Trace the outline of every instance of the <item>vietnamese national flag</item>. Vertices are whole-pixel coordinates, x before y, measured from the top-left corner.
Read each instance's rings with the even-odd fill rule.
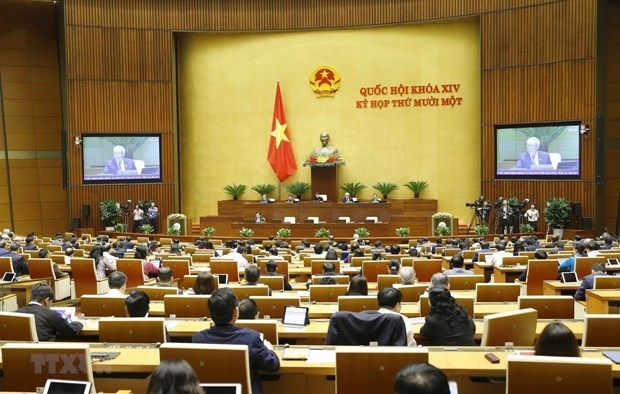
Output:
[[[280,91],[279,82],[277,84],[273,117],[271,129],[269,149],[267,158],[272,168],[281,183],[285,180],[297,170],[291,143],[290,134],[287,125]]]

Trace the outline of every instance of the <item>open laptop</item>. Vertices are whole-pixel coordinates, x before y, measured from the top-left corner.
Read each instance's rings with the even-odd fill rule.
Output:
[[[562,272],[561,275],[562,280],[561,278],[562,283],[574,283],[578,282],[578,278],[576,272]]]
[[[616,258],[608,258],[607,260],[607,264],[609,265],[613,265],[615,266],[620,265],[620,263],[618,259]]]
[[[16,282],[17,280],[17,274],[14,272],[5,272],[3,276],[1,281],[4,283],[9,283]]]
[[[46,382],[43,393],[46,394],[86,394],[90,393],[91,389],[91,382],[87,381],[57,380],[59,379],[48,379]]]
[[[304,328],[309,322],[309,308],[307,307],[286,306],[284,312],[282,319],[282,324],[285,326],[295,328]]]
[[[217,276],[218,280],[218,284],[223,285],[229,284],[228,283],[228,274],[218,274],[214,275]]]
[[[65,320],[70,321],[75,317],[76,309],[75,307],[51,307],[50,309],[54,310],[55,311],[65,319]]]
[[[199,384],[205,394],[242,394],[241,388],[241,384],[235,383],[211,383],[207,384]]]

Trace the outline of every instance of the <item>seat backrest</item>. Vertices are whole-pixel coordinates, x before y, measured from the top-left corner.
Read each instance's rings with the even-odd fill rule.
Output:
[[[581,279],[586,276],[591,274],[592,266],[595,263],[601,263],[605,265],[607,261],[607,257],[602,255],[601,256],[585,257],[575,257],[575,271],[579,279]]]
[[[56,279],[52,266],[52,259],[48,258],[36,258],[32,257],[28,259],[28,269],[31,279],[47,278],[51,278]]]
[[[238,319],[235,323],[236,326],[245,327],[256,331],[263,334],[264,338],[269,341],[273,345],[279,345],[279,340],[277,331],[277,327],[278,323],[276,320],[254,319]]]
[[[527,286],[527,295],[543,295],[543,282],[546,280],[553,280],[557,279],[558,271],[558,260],[528,260],[527,279],[526,278]]]
[[[388,261],[384,260],[379,260],[377,261],[367,261],[363,262],[362,269],[362,273],[366,278],[368,282],[377,282],[377,276],[380,274],[384,274],[386,275],[391,273],[388,266]]]
[[[350,263],[351,267],[361,267],[364,260],[365,261],[370,261],[372,260],[370,256],[363,256],[355,257],[357,256],[353,256],[351,257],[350,258]]]
[[[594,278],[594,285],[593,289],[597,290],[598,289],[620,289],[620,276],[602,275],[595,275]]]
[[[377,291],[379,291],[386,287],[392,287],[393,284],[397,284],[401,283],[399,275],[382,274],[378,274],[380,275],[377,275]]]
[[[210,264],[211,274],[227,274],[229,282],[239,282],[239,274],[237,262],[233,260],[227,260],[211,259]]]
[[[474,318],[474,297],[470,296],[459,296],[453,294],[455,301],[466,309],[469,316]],[[429,299],[428,295],[422,295],[419,299],[419,303],[420,315],[423,317],[427,316],[430,312],[430,306]]]
[[[430,282],[431,278],[435,273],[442,272],[442,261],[439,259],[429,259],[425,260],[413,260],[413,268],[416,274],[416,277],[419,282]]]
[[[506,342],[511,342],[515,346],[533,346],[534,342],[537,322],[537,310],[530,308],[506,312],[483,316],[483,330],[481,346],[505,346]]]
[[[473,290],[476,288],[476,284],[480,283],[484,283],[485,281],[484,275],[451,275],[449,279],[450,290]]]
[[[193,252],[195,253],[191,254],[193,263],[206,263],[210,262],[211,258],[213,258],[213,253],[197,252]],[[186,252],[190,253],[188,250],[189,247],[186,247]]]
[[[0,257],[0,275],[4,275],[4,273],[9,272],[14,272],[12,261],[10,257]]]
[[[531,258],[526,255],[520,255],[516,256],[504,256],[502,260],[502,265],[505,266],[526,265],[527,265],[528,261]]]
[[[521,289],[522,285],[518,283],[478,283],[476,286],[476,302],[517,302],[518,298],[521,293]]]
[[[118,259],[116,263],[118,271],[125,273],[127,277],[126,288],[133,288],[144,285],[145,281],[144,276],[144,271],[141,259]]]
[[[168,317],[171,315],[181,318],[190,317],[196,318],[205,317],[210,317],[210,311],[208,307],[208,300],[211,295],[164,295],[164,314]]]
[[[604,358],[534,356],[508,356],[506,371],[506,393],[510,394],[527,393],[583,393],[587,392],[598,393],[611,393],[613,384],[611,360]]]
[[[201,344],[165,343],[160,346],[160,360],[182,359],[188,362],[193,369],[201,383],[228,383],[232,382],[241,383],[243,394],[251,394],[249,359],[248,345],[235,345]]]
[[[165,296],[170,294],[174,295],[178,294],[178,289],[175,287],[171,287],[149,286],[143,285],[137,287],[137,289],[146,293],[151,301],[163,301]]]
[[[584,328],[582,340],[582,347],[620,347],[620,337],[615,333],[618,333],[620,329],[620,315],[616,314],[585,314],[584,323]]]
[[[269,287],[262,285],[232,285],[228,287],[230,287],[236,295],[238,300],[249,298],[252,296],[269,296]]]
[[[177,260],[175,259],[162,259],[162,265],[170,268],[173,274],[173,278],[179,278],[179,286],[182,290],[188,288],[184,282],[184,276],[190,274],[190,261],[186,259]]]
[[[398,288],[401,292],[403,296],[402,302],[418,302],[421,295],[428,289],[429,283],[420,283],[422,284],[406,285],[402,285],[396,284],[392,287]]]
[[[25,341],[38,342],[38,337],[35,322],[35,318],[33,314],[10,312],[0,312],[0,341]]]
[[[320,285],[310,285],[309,290],[309,300],[312,302],[337,302],[339,296],[344,296],[348,289],[348,285]]]
[[[428,348],[397,347],[338,347],[336,351],[336,393],[385,393],[391,390],[396,373],[405,366],[414,363],[428,362]]]
[[[335,279],[333,280],[335,280],[337,284],[349,284],[350,282],[350,277],[347,275],[332,275],[328,277]],[[314,284],[320,284],[321,280],[326,276],[322,275],[313,275],[311,280],[313,285]]]
[[[537,310],[539,319],[574,319],[575,299],[571,296],[519,296],[518,301],[519,309],[531,308]]]
[[[90,354],[90,348],[88,344],[78,343],[52,343],[31,344],[25,343],[8,343],[3,346],[1,351],[4,376],[3,390],[19,392],[35,392],[38,387],[44,387],[47,379],[76,380],[94,382]],[[93,383],[90,393],[96,393]]]
[[[271,291],[280,291],[284,290],[284,277],[280,275],[273,275],[275,276],[267,275],[261,275],[258,281],[258,283],[268,286]]]
[[[97,284],[97,278],[94,258],[77,258],[73,257],[71,261],[72,276],[74,281],[76,297],[80,297],[85,294],[89,294],[93,295],[98,293]]]
[[[300,297],[282,297],[260,296],[252,296],[249,298],[255,301],[262,316],[269,316],[273,319],[281,319],[283,315],[285,306],[300,306]]]
[[[276,260],[277,267],[276,268],[276,272],[279,274],[284,275],[288,278],[289,277],[288,262],[285,260]],[[257,263],[261,271],[261,275],[265,275],[267,273],[266,264],[269,260],[270,259],[259,259]]]
[[[331,316],[328,330],[326,338],[326,345],[337,345],[368,346],[374,342],[381,346],[407,346],[406,326],[401,315],[390,313],[382,313],[376,310],[370,311],[358,312],[342,311],[336,312]]]
[[[328,260],[322,259],[311,259],[310,261],[311,271],[311,275],[321,275],[323,272],[323,264]],[[339,261],[333,261],[336,271],[339,271]]]
[[[342,296],[338,297],[338,310],[341,311],[359,312],[367,310],[378,310],[379,308],[377,297],[376,295],[372,296]]]
[[[81,310],[84,315],[90,317],[108,317],[112,316],[117,317],[126,317],[125,301],[125,297],[115,296],[84,295],[83,295],[80,299]]]
[[[117,343],[162,343],[166,342],[165,327],[165,319],[152,317],[136,318],[116,318],[103,318],[99,320],[98,325],[100,342]]]

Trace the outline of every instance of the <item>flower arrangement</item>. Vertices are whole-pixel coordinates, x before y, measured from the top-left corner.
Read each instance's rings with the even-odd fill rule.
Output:
[[[359,235],[359,237],[367,237],[371,234],[369,232],[366,228],[362,227],[361,228],[357,228],[354,230],[355,234]]]
[[[290,228],[281,228],[277,230],[277,235],[280,237],[290,237],[292,232]]]
[[[395,229],[396,233],[399,237],[406,237],[410,235],[410,228],[408,227],[400,227]]]
[[[243,227],[243,228],[240,229],[239,233],[241,237],[250,237],[254,235],[254,231],[252,229]]]
[[[453,217],[452,214],[445,212],[438,212],[432,215],[433,220],[434,219],[441,220],[451,221]]]
[[[170,221],[182,221],[187,219],[186,215],[179,213],[175,213],[168,215],[167,218]]]
[[[483,224],[480,224],[476,226],[474,230],[476,234],[481,235],[487,235],[489,232],[489,227]]]
[[[321,227],[315,232],[315,236],[319,238],[324,237],[329,237],[331,234],[329,230],[323,227]]]
[[[148,234],[152,233],[154,229],[152,225],[147,223],[148,224],[142,224],[140,227],[140,231],[144,234]]]
[[[168,234],[171,235],[179,235],[181,231],[181,226],[179,223],[175,223],[170,227],[168,229]]]
[[[209,237],[209,236],[213,236],[215,233],[215,228],[213,227],[206,227],[201,231],[203,235]]]
[[[326,154],[319,154],[313,153],[308,156],[303,163],[303,166],[318,167],[331,167],[341,165],[345,165],[346,163],[342,158],[340,154],[336,152]]]
[[[450,235],[451,234],[451,230],[450,227],[447,226],[445,222],[439,222],[435,231],[437,235],[444,236]]]

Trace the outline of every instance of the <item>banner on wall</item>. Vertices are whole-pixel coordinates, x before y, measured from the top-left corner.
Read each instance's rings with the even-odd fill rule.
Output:
[[[286,120],[281,95],[279,81],[276,88],[276,93],[272,123],[270,135],[270,140],[268,154],[267,158],[273,170],[281,183],[295,172],[297,168],[290,138],[288,127]]]

